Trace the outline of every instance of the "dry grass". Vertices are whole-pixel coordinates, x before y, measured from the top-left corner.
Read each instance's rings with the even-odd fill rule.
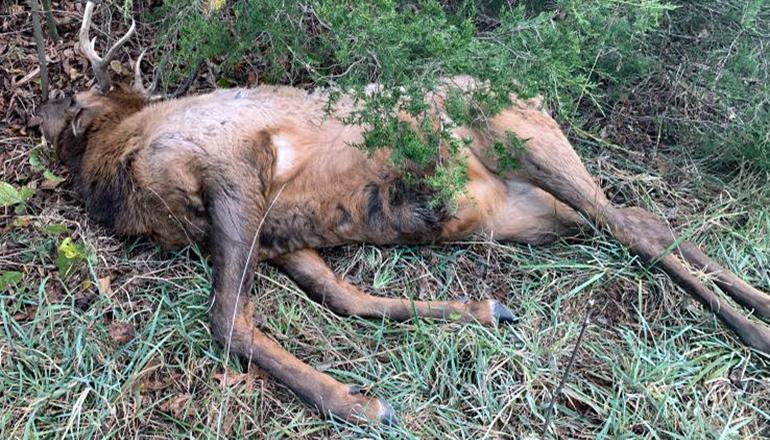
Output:
[[[546,408],[564,370],[590,299],[596,300],[584,343],[577,352],[577,363],[557,401],[551,434],[564,438],[767,438],[770,434],[770,358],[744,348],[721,324],[658,271],[640,263],[603,231],[537,248],[479,241],[439,246],[382,248],[360,245],[325,252],[336,272],[374,294],[430,299],[497,297],[520,317],[516,325],[498,329],[415,320],[407,324],[338,318],[305,297],[285,276],[266,266],[259,267],[253,292],[262,328],[298,357],[346,382],[365,385],[365,392],[388,399],[400,414],[399,428],[354,427],[321,419],[280,384],[223,357],[222,349],[211,341],[205,313],[211,270],[195,247],[168,255],[149,242],[117,240],[87,220],[76,197],[63,185],[45,190],[43,172],[30,166],[30,152],[41,144],[37,131],[15,123],[18,114],[34,113],[36,90],[33,82],[15,91],[4,82],[3,97],[18,94],[0,139],[0,181],[39,186],[20,216],[8,208],[0,211],[0,272],[21,271],[24,280],[0,293],[0,435],[4,438],[204,438],[338,438],[343,437],[468,439],[541,437]],[[587,164],[615,201],[648,207],[756,287],[770,290],[770,192],[767,177],[738,170],[727,181],[699,171],[706,168],[669,145],[641,153],[575,130],[571,133]],[[56,247],[67,236],[87,246],[87,260],[64,281],[55,266]],[[12,48],[0,53],[6,73],[14,66],[27,66],[35,48],[10,42]],[[2,20],[17,20],[27,37],[29,24],[23,18],[4,16]],[[14,31],[3,30],[2,38],[14,38]]]

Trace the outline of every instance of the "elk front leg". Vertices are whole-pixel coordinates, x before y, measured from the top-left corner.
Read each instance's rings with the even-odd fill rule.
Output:
[[[487,325],[500,322],[513,322],[514,315],[503,305],[495,300],[469,301],[413,301],[408,299],[379,297],[366,294],[337,276],[313,249],[302,249],[270,260],[279,267],[306,292],[311,299],[327,307],[337,314],[345,316],[357,316],[367,318],[387,318],[399,321],[404,321],[417,316],[446,320],[459,320],[467,322],[477,322]]]
[[[269,171],[273,165],[265,158],[253,158],[238,169],[213,173],[206,178],[206,206],[210,224],[208,245],[213,261],[214,280],[209,313],[212,337],[224,346],[227,354],[236,354],[254,363],[287,386],[302,399],[318,409],[324,416],[334,416],[348,421],[392,424],[396,421],[393,410],[387,402],[362,395],[357,387],[346,385],[302,362],[256,328],[253,311],[248,298],[258,253],[257,247],[259,228],[265,212],[265,189],[260,185],[270,181]],[[267,165],[262,175],[253,165],[262,163]]]
[[[678,240],[663,223],[648,212],[638,208],[621,209],[613,205],[594,181],[554,120],[539,111],[519,104],[489,121],[493,136],[503,138],[512,132],[519,138],[527,141],[517,153],[523,174],[531,181],[592,220],[599,226],[607,226],[616,238],[632,251],[647,261],[656,263],[670,275],[675,282],[705,305],[725,322],[744,343],[766,353],[770,353],[770,329],[743,316],[697,280],[681,263],[678,256],[697,268],[712,273],[717,283],[739,303],[752,308],[759,314],[767,315],[770,296],[749,286],[733,274],[717,265],[695,246],[686,242],[677,244]],[[674,255],[669,254],[673,249]]]
[[[333,378],[314,369],[285,350],[255,327],[253,310],[244,291],[240,296],[236,290],[223,287],[221,281],[213,296],[210,319],[213,337],[225,347],[228,354],[238,354],[253,363],[287,386],[304,401],[315,407],[325,416],[332,416],[352,422],[366,422],[386,424],[396,424],[395,412],[386,401],[361,395],[358,387],[341,383]]]

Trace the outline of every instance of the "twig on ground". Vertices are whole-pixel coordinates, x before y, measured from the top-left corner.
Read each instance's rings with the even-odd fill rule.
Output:
[[[48,100],[48,75],[47,64],[45,54],[45,47],[39,14],[41,9],[38,0],[27,0],[31,10],[33,25],[33,30],[37,48],[37,54],[40,66],[40,83],[42,95],[42,101],[44,102]]]
[[[52,9],[51,0],[42,0],[47,25],[50,38],[56,43],[58,43],[60,39],[56,25],[56,23],[52,13]]]
[[[590,317],[593,310],[594,300],[590,300],[588,306],[579,334],[574,347],[568,364],[563,374],[559,384],[553,394],[546,413],[543,431],[543,437],[545,438],[548,432],[551,417],[556,399],[560,394],[566,382],[568,376],[574,364],[577,352],[581,344],[587,327],[590,322]]]

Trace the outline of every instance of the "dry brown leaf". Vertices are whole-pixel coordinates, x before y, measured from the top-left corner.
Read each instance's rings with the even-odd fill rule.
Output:
[[[213,374],[212,376],[215,380],[219,381],[221,388],[229,387],[233,387],[246,382],[249,380],[249,373],[237,373],[231,370],[226,372]]]
[[[192,399],[191,395],[187,393],[175,395],[159,405],[159,409],[163,411],[172,413],[175,417],[180,418],[184,415],[189,406]]]
[[[112,70],[116,73],[120,75],[124,75],[128,73],[127,69],[125,68],[119,60],[112,60],[109,65],[111,69]]]
[[[18,312],[12,316],[13,319],[20,322],[24,322],[29,320],[33,318],[36,314],[37,306],[29,306]]]
[[[82,73],[77,69],[73,67],[68,68],[70,69],[66,69],[67,73],[69,77],[72,81],[76,80],[82,76]]]
[[[63,295],[63,289],[60,284],[54,283],[47,283],[45,287],[45,291],[48,302],[54,304],[59,303]]]
[[[132,323],[126,323],[117,321],[113,321],[110,325],[109,330],[109,334],[112,339],[116,342],[120,344],[124,344],[130,341],[134,338],[134,327]]]
[[[227,372],[216,373],[211,376],[218,381],[221,389],[233,387],[243,384],[248,392],[253,392],[255,387],[255,382],[258,380],[265,380],[269,377],[266,372],[252,365],[246,373],[238,373],[232,370],[227,370]]]
[[[45,180],[40,184],[40,188],[43,189],[47,190],[51,190],[57,187],[58,187],[61,182],[60,181],[50,180],[46,179],[48,180]]]
[[[111,278],[110,276],[106,276],[98,279],[98,288],[100,293],[104,295],[111,296],[112,296],[111,282]]]
[[[172,376],[168,376],[160,378],[149,378],[140,382],[138,385],[139,393],[145,393],[153,391],[159,391],[165,389],[174,384],[176,378]]]

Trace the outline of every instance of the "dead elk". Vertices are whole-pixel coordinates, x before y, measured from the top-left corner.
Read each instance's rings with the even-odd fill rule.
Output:
[[[99,88],[46,104],[41,111],[43,132],[69,169],[91,217],[123,236],[148,236],[171,248],[193,242],[206,243],[215,267],[210,312],[211,335],[231,352],[255,363],[324,413],[345,419],[395,423],[394,411],[385,401],[369,397],[300,361],[256,328],[249,296],[255,264],[265,260],[280,267],[313,299],[341,315],[407,320],[416,315],[441,319],[458,316],[465,321],[489,325],[513,319],[511,312],[498,301],[418,301],[370,296],[336,276],[313,249],[350,243],[396,244],[459,240],[480,232],[497,240],[530,243],[548,242],[587,221],[608,230],[633,252],[664,270],[678,284],[718,316],[746,345],[770,354],[770,329],[740,314],[697,279],[685,265],[708,274],[725,293],[760,317],[770,318],[770,296],[746,284],[687,240],[681,241],[665,224],[643,209],[613,206],[592,178],[555,121],[535,105],[512,97],[513,105],[489,120],[486,128],[457,127],[453,134],[470,141],[465,152],[470,180],[454,212],[432,202],[432,190],[408,182],[389,162],[387,149],[370,156],[351,146],[362,141],[364,127],[343,124],[340,120],[354,109],[353,99],[343,98],[334,104],[332,117],[326,117],[328,95],[321,90],[310,94],[290,87],[264,86],[254,89],[220,90],[203,95],[150,103],[138,79],[133,90],[112,85],[106,67],[134,27],[100,58],[87,36],[93,4],[88,2],[80,34],[80,46],[92,64]],[[492,153],[493,144],[510,132],[527,141],[525,148],[517,152],[520,166],[515,172],[500,171]],[[453,77],[427,99],[437,118],[448,118],[442,100],[450,88],[484,87],[468,77]]]

